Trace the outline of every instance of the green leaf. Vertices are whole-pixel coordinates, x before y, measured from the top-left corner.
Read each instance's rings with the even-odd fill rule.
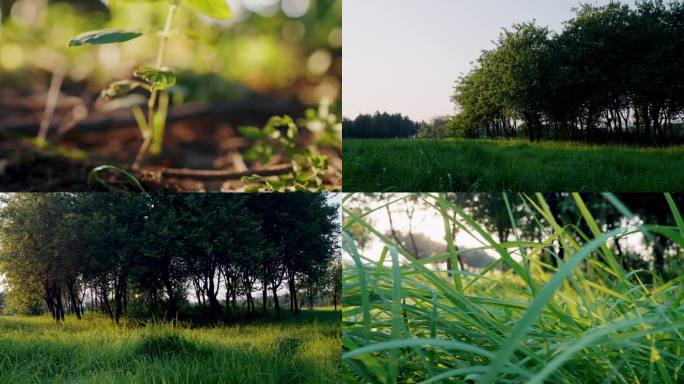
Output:
[[[144,88],[149,90],[149,86],[141,82],[132,80],[120,80],[112,83],[105,89],[101,93],[101,97],[108,100],[125,95],[137,88]]]
[[[107,29],[105,30],[89,31],[81,34],[76,37],[69,40],[67,46],[72,47],[84,45],[90,45],[103,44],[118,43],[128,41],[144,35],[142,32],[134,30]]]
[[[247,126],[243,127],[239,127],[238,129],[241,134],[247,138],[252,139],[259,139],[268,137],[268,135],[263,131],[260,128],[252,126]]]
[[[171,71],[166,68],[159,69],[151,67],[141,67],[135,71],[134,76],[142,79],[150,85],[152,91],[166,90],[176,84],[176,77],[173,71]]]
[[[213,18],[221,20],[229,19],[232,17],[232,13],[230,9],[225,0],[185,0],[184,2],[189,6],[196,11],[206,15]]]
[[[134,175],[127,171],[118,167],[111,165],[103,165],[95,168],[91,170],[87,177],[87,184],[92,185],[93,183],[97,183],[105,187],[111,191],[115,191],[116,189],[108,184],[99,174],[104,171],[109,171],[123,175],[126,180],[136,189],[143,193],[146,192],[138,180]]]
[[[263,182],[266,180],[261,176],[257,175],[253,175],[251,176],[245,176],[240,180],[244,183],[258,183]]]

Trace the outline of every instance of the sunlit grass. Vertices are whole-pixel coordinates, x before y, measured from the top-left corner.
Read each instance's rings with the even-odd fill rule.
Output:
[[[684,147],[662,148],[641,148],[610,145],[597,146],[578,143],[554,142],[531,143],[520,140],[507,141],[467,140],[367,140],[345,139],[343,149],[344,167],[343,182],[345,191],[381,192],[462,191],[484,192],[505,190],[535,192],[577,191],[588,192],[641,192],[682,191],[684,187]]]
[[[665,282],[655,276],[653,284],[645,281],[644,272],[625,271],[610,249],[613,239],[635,233],[662,234],[682,247],[684,243],[684,222],[677,227],[643,225],[616,229],[603,234],[591,213],[581,208],[582,215],[592,233],[582,233],[574,226],[555,223],[542,242],[517,241],[497,242],[464,211],[439,195],[423,195],[424,202],[439,210],[457,212],[456,217],[444,216],[444,220],[477,235],[484,243],[483,248],[496,252],[501,258],[479,274],[454,269],[451,276],[445,271],[436,271],[432,264],[443,262],[459,252],[450,244],[448,253],[419,261],[351,210],[345,208],[345,214],[361,223],[386,245],[381,255],[361,255],[351,237],[344,233],[343,246],[355,263],[345,267],[343,293],[343,377],[345,382],[394,383],[561,383],[574,384],[597,383],[684,383],[684,276]],[[556,267],[544,263],[540,256],[545,253],[558,257],[551,244],[559,239],[565,248],[565,258]],[[526,199],[550,223],[553,217],[540,194]],[[493,271],[498,265],[508,265],[507,272]],[[584,203],[579,195],[574,195],[578,207]],[[673,206],[673,215],[680,216],[677,208]]]
[[[339,314],[331,311],[304,312],[300,318],[288,318],[283,323],[269,322],[206,328],[174,328],[170,325],[150,323],[144,326],[129,326],[115,327],[107,317],[87,316],[82,322],[70,317],[61,325],[46,317],[24,317],[0,316],[0,382],[5,383],[272,383],[335,383],[339,381],[340,346],[340,329]]]

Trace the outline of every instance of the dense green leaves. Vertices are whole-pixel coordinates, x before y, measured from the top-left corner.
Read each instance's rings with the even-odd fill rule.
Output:
[[[684,49],[684,5],[680,2],[665,3],[659,0],[638,1],[634,7],[617,2],[601,6],[585,4],[577,8],[575,17],[565,23],[562,31],[557,34],[533,23],[517,24],[500,35],[495,49],[483,52],[472,72],[459,79],[453,99],[461,111],[459,116],[466,129],[458,133],[466,137],[509,138],[525,135],[531,140],[554,139],[604,143],[608,141],[633,144],[662,145],[682,142],[684,134],[681,118],[684,108],[684,93],[681,86],[682,71],[681,54]]]
[[[143,80],[148,83],[153,91],[165,90],[175,85],[176,83],[176,77],[175,73],[167,68],[158,69],[151,67],[146,66],[138,68],[134,73],[134,76]]]
[[[225,0],[184,0],[182,1],[196,11],[208,16],[219,20],[223,20],[228,19],[232,17],[232,13],[228,5]]]
[[[44,297],[44,308],[58,321],[70,313],[80,316],[85,295],[90,306],[107,314],[116,322],[130,314],[129,303],[143,316],[176,318],[182,304],[193,298],[203,321],[214,322],[245,312],[254,315],[257,311],[255,292],[263,299],[260,310],[265,316],[268,305],[280,311],[278,297],[284,288],[289,291],[291,309],[297,311],[305,303],[312,307],[339,299],[335,276],[338,253],[337,207],[329,204],[324,194],[231,195],[227,194],[108,194],[18,194],[0,197],[0,269],[9,291],[27,298]]]
[[[68,41],[67,47],[72,47],[86,45],[108,44],[128,41],[144,35],[142,32],[134,30],[112,29],[108,29],[106,30],[99,30],[86,32]]]

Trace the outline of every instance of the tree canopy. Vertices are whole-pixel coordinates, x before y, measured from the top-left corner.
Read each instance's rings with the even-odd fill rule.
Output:
[[[259,312],[254,294],[261,292],[261,313],[265,316],[270,300],[278,316],[280,312],[279,296],[289,296],[291,310],[299,311],[305,296],[310,305],[340,300],[334,273],[339,273],[339,226],[336,207],[329,204],[324,194],[229,195],[225,194],[61,194],[11,194],[0,197],[0,270],[9,289],[5,298],[30,313],[48,311],[58,322],[70,313],[80,318],[84,310],[102,311],[118,323],[122,317],[132,313],[176,319],[182,306],[195,301],[201,318],[212,322]]]
[[[561,33],[555,33],[532,22],[517,24],[501,33],[494,49],[483,52],[472,71],[458,80],[453,100],[461,111],[453,125],[457,128],[455,134],[467,137],[507,138],[525,136],[534,142],[543,139],[569,140],[601,143],[612,142],[646,145],[664,145],[681,143],[684,135],[682,120],[684,109],[684,72],[681,63],[684,58],[684,4],[678,0],[665,5],[662,0],[636,1],[634,8],[616,1],[604,6],[584,4],[575,9],[575,17],[565,23]]]

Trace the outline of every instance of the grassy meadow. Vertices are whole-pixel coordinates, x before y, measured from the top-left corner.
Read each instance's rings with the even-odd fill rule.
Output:
[[[377,383],[526,383],[601,384],[605,383],[644,384],[675,384],[684,382],[684,275],[666,282],[647,271],[624,270],[612,251],[614,238],[636,233],[661,234],[676,242],[680,249],[684,246],[684,223],[677,208],[672,207],[678,226],[636,225],[603,232],[590,212],[583,210],[583,216],[592,231],[579,235],[573,226],[555,222],[542,241],[496,241],[466,213],[441,196],[431,196],[424,199],[444,213],[445,227],[472,231],[483,240],[482,248],[496,252],[501,257],[483,271],[462,271],[454,261],[460,252],[451,243],[447,253],[420,260],[400,247],[379,231],[361,215],[345,208],[345,213],[386,245],[380,255],[364,255],[357,247],[354,239],[345,231],[342,247],[354,262],[346,267],[344,275],[343,348],[343,381]],[[538,195],[538,209],[541,216],[550,220],[553,216]],[[433,267],[449,259],[455,267],[451,272]],[[559,241],[566,248],[562,260],[551,245]],[[557,266],[545,261],[550,254],[557,259]],[[456,216],[446,216],[447,210],[455,210]]]
[[[536,144],[521,140],[505,141],[463,140],[371,140],[345,139],[343,148],[344,168],[343,172],[344,190],[348,192],[378,192],[463,191],[480,192],[506,191],[548,192],[563,191],[596,192],[676,192],[684,190],[684,148],[639,148],[608,145],[596,146],[577,143],[545,142]]]
[[[340,314],[331,309],[303,311],[299,317],[286,313],[282,322],[256,322],[247,324],[205,328],[173,327],[169,324],[145,324],[114,326],[109,318],[91,315],[80,321],[69,317],[63,324],[57,324],[49,317],[0,316],[0,382],[5,383],[263,383],[337,383],[340,378]]]

